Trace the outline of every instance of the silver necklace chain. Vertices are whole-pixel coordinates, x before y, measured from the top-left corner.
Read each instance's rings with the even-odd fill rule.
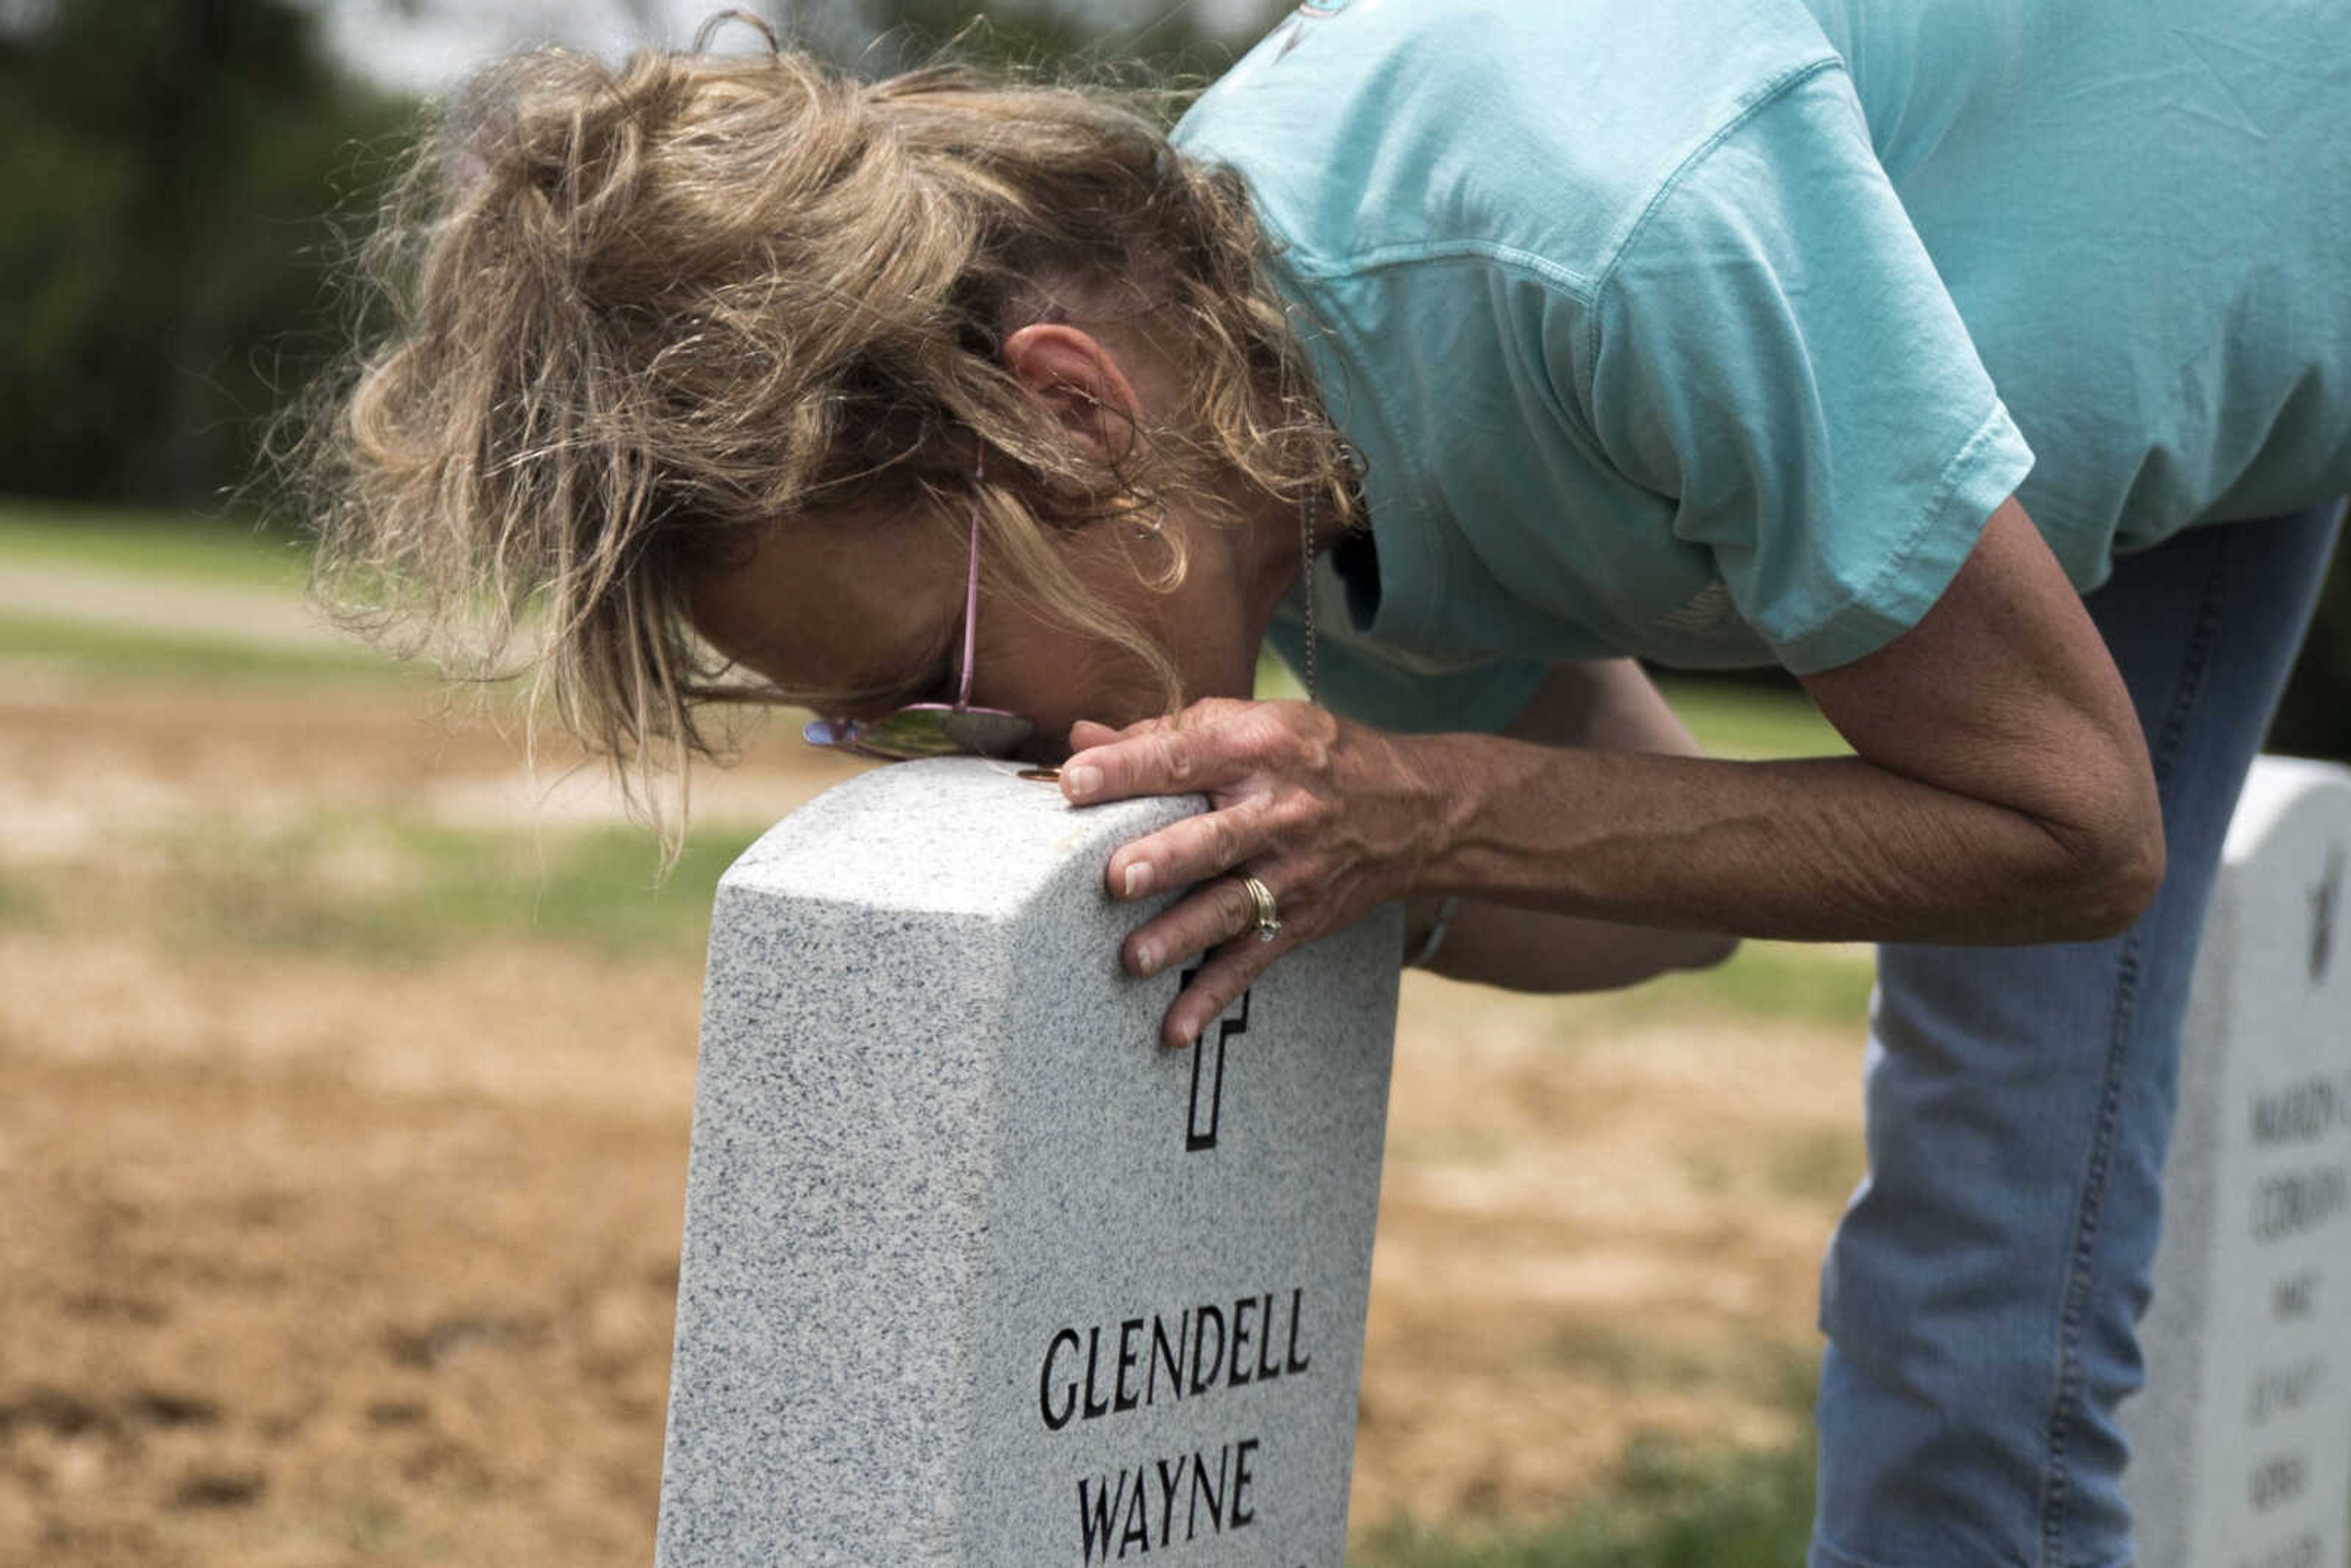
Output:
[[[1316,563],[1311,528],[1312,507],[1301,507],[1301,541],[1304,561],[1305,615],[1306,628],[1305,649],[1306,656],[1305,685],[1309,705],[1317,705],[1315,580]]]
[[[1320,705],[1317,691],[1316,558],[1311,529],[1316,507],[1309,505],[1300,507],[1304,580],[1306,692],[1309,705]],[[1364,514],[1363,484],[1367,465],[1361,450],[1342,436],[1338,443],[1341,455],[1351,473],[1349,522],[1353,526],[1368,522]]]

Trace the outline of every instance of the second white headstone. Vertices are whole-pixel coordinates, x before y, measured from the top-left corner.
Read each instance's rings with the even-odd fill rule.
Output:
[[[2126,1484],[2137,1515],[2140,1568],[2345,1568],[2351,1481],[2351,772],[2327,765],[2266,758],[2257,762],[2232,823],[2195,977],[2184,1040],[2180,1113],[2166,1176],[2166,1213],[2153,1306],[2141,1330],[2148,1364],[2147,1391],[2125,1410],[2134,1456]]]

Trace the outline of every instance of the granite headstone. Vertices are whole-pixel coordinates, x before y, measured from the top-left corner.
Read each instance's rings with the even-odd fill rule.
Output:
[[[1011,766],[956,758],[863,774],[809,804],[764,837],[721,881],[710,946],[657,1550],[663,1568],[967,1565],[1016,1568],[1113,1562],[1337,1568],[1342,1557],[1396,998],[1401,915],[1395,909],[1288,956],[1189,1051],[1163,1049],[1155,1034],[1180,976],[1133,980],[1117,967],[1118,942],[1144,914],[1105,896],[1102,871],[1113,848],[1202,808],[1196,798],[1079,809]]]
[[[2125,1411],[2134,1455],[2126,1483],[2137,1515],[2140,1568],[2345,1568],[2351,1483],[2351,770],[2266,758],[2256,764],[2231,830],[2193,985],[2183,1051],[2180,1113],[2166,1173],[2166,1212],[2153,1305],[2141,1331],[2147,1358],[2147,1387]]]

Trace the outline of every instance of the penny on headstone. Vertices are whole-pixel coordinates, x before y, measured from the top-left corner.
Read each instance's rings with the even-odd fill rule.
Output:
[[[1126,977],[1117,945],[1146,913],[1105,896],[1102,870],[1113,848],[1202,808],[1196,798],[1078,809],[1008,766],[958,758],[884,768],[831,790],[765,836],[721,881],[711,935],[658,1541],[664,1568],[946,1564],[1023,1568],[1134,1561],[1336,1568],[1342,1560],[1402,939],[1397,908],[1287,955],[1190,1050],[1162,1048],[1156,1031],[1182,977]]]
[[[2166,1214],[2152,1308],[2140,1331],[2147,1362],[2147,1387],[2124,1412],[2134,1455],[2126,1482],[2137,1519],[2139,1568],[2345,1568],[2351,1481],[2351,769],[2265,758],[2256,763],[2231,829],[2195,977],[2184,1040],[2180,1111],[2166,1174]]]

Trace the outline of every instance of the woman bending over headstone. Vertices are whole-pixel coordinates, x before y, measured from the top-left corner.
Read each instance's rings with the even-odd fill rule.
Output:
[[[891,755],[967,747],[1060,761],[1073,801],[1201,790],[1214,810],[1118,851],[1104,870],[1113,896],[1193,890],[1126,939],[1136,975],[1208,959],[1165,1021],[1182,1042],[1290,949],[1406,899],[1410,952],[1453,977],[1537,989],[1603,986],[1720,957],[1738,936],[1884,943],[1867,1079],[1870,1170],[1826,1265],[1818,1564],[1832,1568],[2128,1562],[2116,1405],[2135,1387],[2185,985],[2224,825],[2308,617],[2351,465],[2351,62],[2339,4],[2216,7],[2170,0],[1310,0],[1165,131],[1120,100],[942,68],[864,85],[798,55],[523,57],[482,77],[412,171],[377,251],[395,307],[313,448],[329,570],[442,626],[533,603],[546,690],[584,736],[644,768],[706,744],[709,702],[785,699],[822,714],[814,737]],[[1702,758],[1629,656],[1685,669],[1777,664],[1799,677],[1855,755],[1762,764]],[[1320,702],[1250,701],[1269,638]]]

